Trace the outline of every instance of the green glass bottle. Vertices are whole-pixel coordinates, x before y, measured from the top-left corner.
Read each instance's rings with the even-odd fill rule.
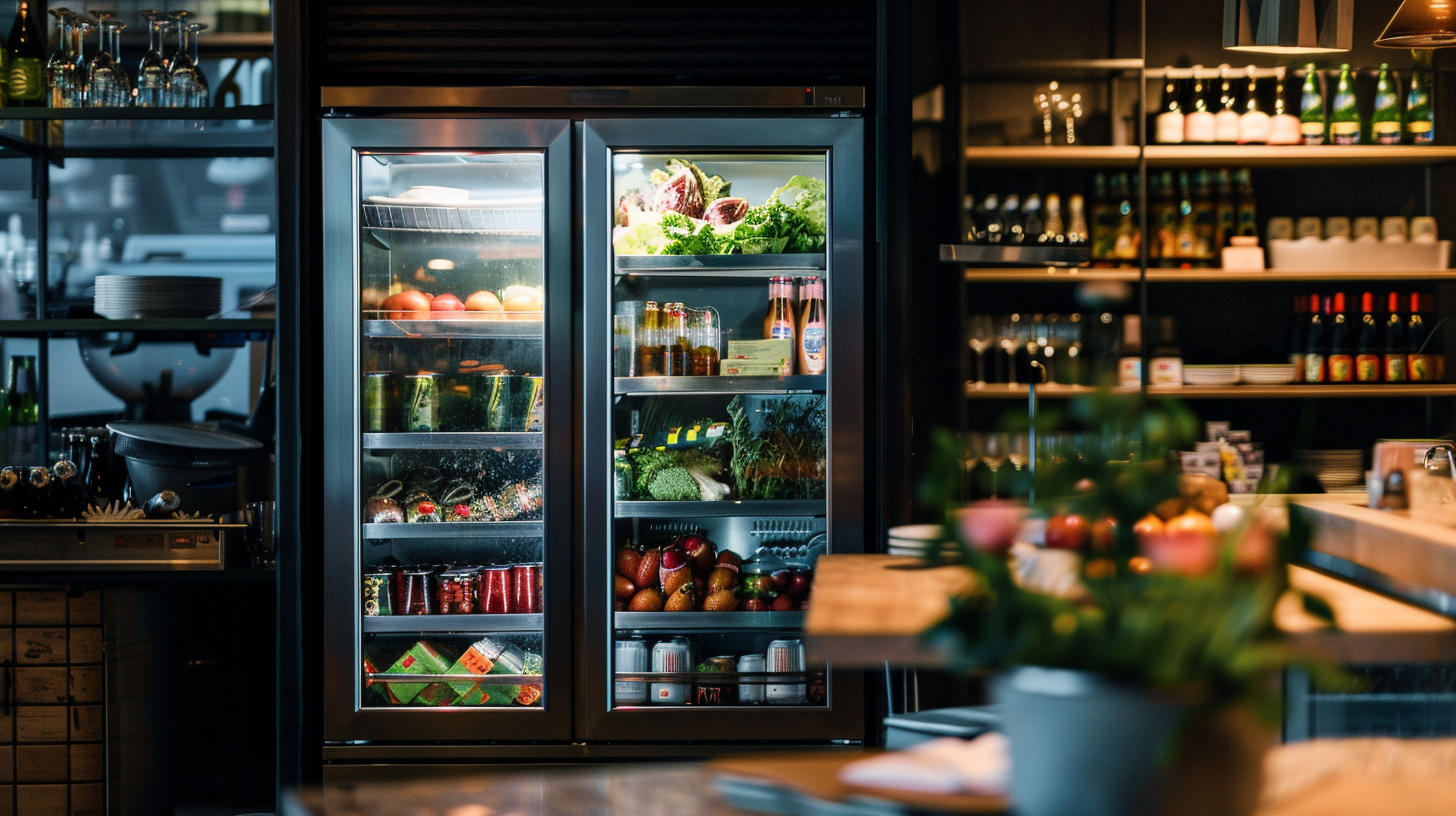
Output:
[[[7,432],[10,464],[37,465],[41,463],[41,453],[39,431],[39,407],[36,390],[35,356],[12,356],[10,360],[8,389],[6,399]]]
[[[1318,72],[1314,64],[1310,63],[1306,67],[1306,78],[1302,89],[1300,108],[1300,129],[1303,145],[1319,145],[1325,143],[1327,125],[1325,111],[1325,102]]]
[[[1407,99],[1404,128],[1406,142],[1413,145],[1430,144],[1434,141],[1434,121],[1430,89],[1430,73],[1423,71],[1413,71]]]
[[[6,74],[6,94],[8,104],[30,107],[39,107],[45,104],[44,66],[46,62],[45,41],[40,33],[35,14],[30,11],[29,0],[19,0],[18,11],[5,50]]]
[[[1331,143],[1338,145],[1355,145],[1360,143],[1362,131],[1361,119],[1356,102],[1355,87],[1349,64],[1343,64],[1332,101],[1329,130]]]
[[[1371,119],[1371,141],[1376,144],[1393,145],[1400,143],[1402,130],[1402,113],[1397,82],[1391,75],[1387,64],[1381,64]]]

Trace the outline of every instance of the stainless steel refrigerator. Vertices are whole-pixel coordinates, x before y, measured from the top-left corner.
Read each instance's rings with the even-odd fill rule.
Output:
[[[865,183],[863,120],[856,115],[614,116],[610,118],[395,118],[360,112],[323,122],[326,370],[325,482],[324,700],[326,759],[410,757],[488,756],[483,746],[524,746],[515,756],[603,756],[614,750],[666,754],[677,744],[854,743],[865,739],[864,675],[801,663],[796,650],[816,554],[863,551],[865,539]],[[795,337],[765,344],[770,283],[791,317],[804,293],[809,332],[791,318]],[[666,558],[629,585],[619,564]],[[642,327],[648,300],[659,306],[661,335]],[[693,551],[686,568],[665,550]]]

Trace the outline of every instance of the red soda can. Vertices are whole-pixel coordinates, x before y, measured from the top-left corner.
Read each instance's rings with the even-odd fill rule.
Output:
[[[514,613],[539,613],[543,610],[541,605],[542,587],[542,564],[537,563],[517,564],[513,566],[514,594]]]
[[[491,566],[483,569],[480,576],[479,609],[482,614],[510,614],[515,612],[514,603],[513,568],[509,566]]]
[[[426,615],[435,614],[436,607],[435,572],[430,568],[405,570],[400,580],[401,596],[401,607],[406,615]]]

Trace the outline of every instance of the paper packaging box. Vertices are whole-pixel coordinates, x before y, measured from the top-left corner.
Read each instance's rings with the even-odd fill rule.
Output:
[[[785,338],[765,340],[732,340],[728,342],[728,353],[720,362],[720,376],[776,376],[792,374],[793,343]]]
[[[422,641],[417,643],[396,661],[385,673],[390,674],[440,674],[447,673],[450,666],[449,662],[431,645]],[[426,683],[390,683],[391,689],[398,700],[404,703],[410,703],[431,685]]]

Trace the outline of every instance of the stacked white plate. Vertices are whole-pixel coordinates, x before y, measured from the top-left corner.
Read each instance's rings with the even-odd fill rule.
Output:
[[[1361,485],[1364,481],[1363,460],[1364,451],[1360,450],[1304,450],[1296,453],[1296,460],[1302,467],[1315,476],[1327,491],[1332,491]]]
[[[1245,383],[1261,385],[1274,385],[1291,383],[1295,381],[1296,371],[1294,364],[1255,364],[1241,366],[1241,377]]]
[[[1224,386],[1238,384],[1240,377],[1240,367],[1225,365],[1184,365],[1183,370],[1183,383],[1187,385],[1204,386]]]
[[[930,524],[896,526],[888,530],[887,549],[889,554],[916,557],[924,557],[931,555],[952,554],[958,550],[957,543],[945,539],[945,526]]]
[[[206,317],[219,313],[222,308],[222,280],[216,277],[99,275],[95,280],[94,311],[101,316],[114,319],[153,318],[185,318]]]

